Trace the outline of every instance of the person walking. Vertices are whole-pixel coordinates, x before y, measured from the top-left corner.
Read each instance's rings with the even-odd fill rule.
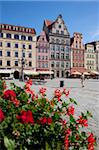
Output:
[[[82,73],[81,77],[81,81],[82,89],[84,86],[84,82],[85,78],[83,73]]]

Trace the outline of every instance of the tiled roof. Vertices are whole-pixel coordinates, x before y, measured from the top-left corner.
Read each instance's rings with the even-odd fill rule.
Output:
[[[45,20],[45,23],[47,27],[53,23],[53,21],[47,20]]]

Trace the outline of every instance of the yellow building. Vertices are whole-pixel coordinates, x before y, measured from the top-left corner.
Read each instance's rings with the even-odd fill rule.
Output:
[[[96,51],[95,53],[94,45],[93,45],[89,43],[85,44],[85,68],[89,71],[96,71]]]
[[[25,70],[32,70],[36,68],[36,33],[35,29],[31,28],[24,27],[20,26],[17,26],[5,24],[0,24],[0,73],[14,73],[14,75],[17,79],[21,74],[22,73],[22,69]],[[23,62],[23,66],[22,64]]]

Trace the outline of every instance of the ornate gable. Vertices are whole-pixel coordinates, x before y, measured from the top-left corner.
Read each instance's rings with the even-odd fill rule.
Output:
[[[65,25],[64,20],[63,20],[61,15],[59,15],[55,21],[53,21],[55,22],[50,25],[52,26],[49,26],[52,33],[55,33],[65,35],[69,35],[69,33],[66,26]]]

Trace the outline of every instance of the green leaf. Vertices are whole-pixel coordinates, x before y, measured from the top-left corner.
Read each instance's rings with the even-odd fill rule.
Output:
[[[72,115],[70,115],[70,123],[76,123],[76,121]]]

